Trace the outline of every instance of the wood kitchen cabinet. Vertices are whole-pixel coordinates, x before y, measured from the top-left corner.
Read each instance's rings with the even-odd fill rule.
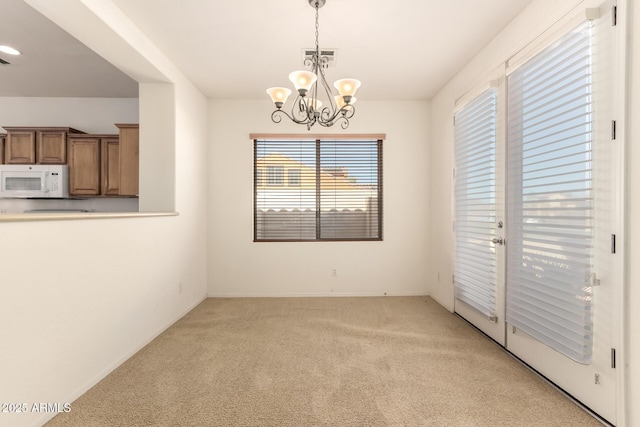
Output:
[[[115,124],[119,129],[119,135],[120,145],[119,149],[120,167],[120,182],[119,180],[120,190],[119,194],[123,196],[137,196],[139,192],[139,124]]]
[[[65,129],[52,129],[36,130],[36,164],[67,164],[67,134],[71,131],[81,133],[78,131],[69,128]]]
[[[0,164],[4,164],[4,145],[6,134],[0,134]]]
[[[67,164],[67,136],[75,134],[83,134],[83,132],[69,127],[11,127],[3,126],[7,133],[5,140],[4,155],[4,163],[11,164]]]
[[[5,164],[35,164],[36,156],[36,141],[35,143],[36,133],[34,130],[24,130],[8,128],[4,126],[8,132],[5,141]]]
[[[8,134],[0,134],[0,163],[15,164],[69,164],[69,192],[71,196],[138,196],[139,186],[139,124],[115,124],[119,129],[119,134],[88,134],[69,127],[4,127]]]
[[[81,196],[95,196],[100,194],[100,178],[101,166],[100,161],[101,153],[100,138],[91,135],[73,136],[68,137],[69,190],[70,195]]]
[[[120,196],[120,142],[118,136],[103,138],[101,141],[101,173],[102,177],[101,182],[102,189],[101,194],[109,196],[109,195]]]
[[[84,135],[70,135],[68,139],[69,189],[70,195],[77,196],[96,196],[100,195],[111,196],[120,196],[120,143],[118,135],[107,134],[103,135],[95,134],[86,134]]]

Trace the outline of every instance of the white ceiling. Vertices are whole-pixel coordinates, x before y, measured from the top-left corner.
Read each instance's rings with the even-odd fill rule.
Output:
[[[10,65],[0,65],[0,96],[7,97],[124,97],[138,97],[138,84],[21,0],[0,0],[0,45],[10,45],[23,53],[19,57],[0,53],[0,58],[10,62]]]
[[[339,49],[336,67],[328,70],[327,77],[330,82],[342,77],[355,77],[364,82],[357,95],[359,99],[429,99],[526,6],[531,0],[329,0],[320,11],[320,47]],[[304,0],[112,0],[167,56],[207,96],[213,98],[259,99],[266,97],[265,88],[272,86],[290,86],[287,75],[292,71],[302,68],[301,49],[314,46],[314,9]],[[20,0],[0,0],[0,15],[3,20],[0,44],[12,43],[25,54],[17,58],[2,54],[3,58],[13,62],[12,66],[0,66],[0,96],[132,96],[131,82],[76,41],[32,10]]]

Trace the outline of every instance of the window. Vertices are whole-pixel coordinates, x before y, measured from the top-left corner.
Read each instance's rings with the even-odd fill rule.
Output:
[[[267,186],[261,186],[258,177],[254,181],[254,241],[382,240],[382,139],[364,138],[338,140],[328,139],[290,140],[254,139],[254,170],[257,177],[257,170],[267,169]],[[287,170],[287,186],[283,180],[283,171]]]
[[[257,187],[260,187],[264,185],[263,182],[262,176],[263,170],[259,168],[255,170],[255,182]]]
[[[291,186],[300,186],[300,169],[289,169],[288,172],[288,185]]]
[[[267,185],[272,186],[283,186],[283,166],[267,166]]]

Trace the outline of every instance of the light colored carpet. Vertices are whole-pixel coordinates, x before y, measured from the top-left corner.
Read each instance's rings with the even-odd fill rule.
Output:
[[[47,426],[457,426],[603,426],[601,424],[501,350],[493,343],[428,297],[381,297],[377,298],[352,298],[208,299],[72,404],[72,412],[57,415]]]

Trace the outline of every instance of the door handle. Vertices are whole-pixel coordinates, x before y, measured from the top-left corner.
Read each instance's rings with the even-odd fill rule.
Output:
[[[503,245],[504,243],[504,239],[501,237],[495,237],[497,238],[493,238],[492,241],[493,243],[499,245]]]

